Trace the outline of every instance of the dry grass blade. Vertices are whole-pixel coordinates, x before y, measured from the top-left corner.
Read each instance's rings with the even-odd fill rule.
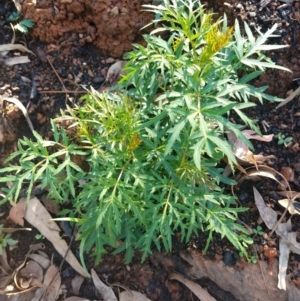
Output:
[[[292,100],[298,95],[300,94],[300,87],[298,87],[292,94],[287,97],[284,101],[279,104],[276,108],[277,109],[286,104]]]
[[[15,104],[22,112],[25,117],[29,127],[32,130],[30,131],[34,131],[34,129],[31,121],[29,117],[28,112],[26,108],[24,106],[18,99],[10,97],[4,97],[3,99],[7,101]]]
[[[30,54],[35,55],[35,54],[26,47],[21,44],[2,44],[4,45],[0,45],[0,52],[10,51],[13,50],[18,50],[30,53]]]
[[[28,63],[30,62],[30,58],[29,60],[28,56],[21,56],[17,57],[14,57],[8,58],[4,60],[4,64],[8,66],[12,66],[17,64],[21,64]]]
[[[118,300],[113,291],[110,287],[104,284],[99,278],[97,274],[93,268],[91,271],[91,273],[94,284],[96,288],[103,298],[103,301],[118,301]]]

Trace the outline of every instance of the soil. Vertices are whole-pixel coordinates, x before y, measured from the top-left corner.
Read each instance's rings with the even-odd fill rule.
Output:
[[[29,55],[30,63],[11,66],[2,65],[0,71],[0,129],[4,131],[0,141],[0,167],[4,166],[4,159],[15,150],[19,138],[32,137],[31,131],[21,111],[12,103],[4,101],[1,108],[1,97],[13,97],[18,99],[28,110],[34,129],[43,136],[47,136],[49,129],[49,120],[54,117],[69,104],[78,103],[83,86],[92,86],[97,90],[104,81],[109,66],[132,48],[132,43],[143,43],[141,28],[152,20],[152,15],[141,11],[141,5],[150,3],[153,1],[125,0],[82,0],[40,1],[24,0],[21,5],[23,17],[32,19],[35,25],[27,36],[16,32],[16,43],[24,43],[36,55]],[[270,57],[277,63],[290,69],[291,73],[271,70],[263,74],[253,83],[257,86],[269,85],[267,93],[285,98],[291,89],[296,89],[300,83],[300,3],[296,1],[259,1],[215,0],[209,2],[209,8],[220,15],[227,14],[230,23],[233,24],[235,18],[257,27],[263,32],[267,30],[274,24],[278,23],[277,36],[273,38],[273,43],[288,44],[289,48],[271,52]],[[101,278],[108,277],[110,283],[117,282],[147,295],[151,300],[182,301],[199,300],[186,287],[175,281],[168,281],[169,274],[175,271],[195,279],[190,272],[191,263],[186,260],[187,254],[200,254],[205,246],[206,239],[205,234],[196,235],[186,244],[180,242],[180,232],[174,236],[174,248],[172,253],[155,252],[142,263],[138,250],[130,265],[123,264],[123,255],[106,255],[98,266],[94,266],[93,259],[86,258],[88,270],[93,267]],[[269,126],[263,134],[283,135],[294,138],[288,146],[278,145],[278,138],[269,143],[253,142],[256,154],[271,155],[275,156],[266,163],[281,173],[289,169],[295,176],[291,184],[293,190],[299,191],[300,163],[300,101],[297,97],[292,101],[276,111],[276,104],[267,103],[259,104],[248,112],[249,117],[267,122]],[[247,182],[235,189],[241,205],[249,207],[249,211],[239,216],[240,220],[254,229],[259,225],[259,215],[254,201],[252,187],[256,186],[269,206],[282,213],[284,209],[277,204],[278,196],[275,192],[278,188],[277,182],[264,180],[260,182]],[[236,253],[230,243],[216,235],[205,257],[215,262],[222,262],[237,269],[246,269],[247,265]],[[275,273],[279,255],[277,237],[267,241],[265,236],[257,236],[254,241],[259,259],[267,264],[268,273]],[[11,43],[13,36],[13,32],[7,20],[9,15],[16,10],[14,2],[9,0],[0,0],[0,38],[1,44]],[[35,231],[17,234],[13,237],[19,240],[18,247],[10,252],[9,256],[16,267],[24,259],[30,244],[36,241]],[[218,300],[238,300],[234,292],[224,285],[222,288],[209,279],[203,277],[196,280]],[[291,253],[287,274],[294,284],[298,284],[300,276],[300,255]],[[70,283],[75,274],[73,268],[64,263],[61,271],[62,281],[66,288],[66,296],[71,295]],[[91,280],[86,280],[80,290],[80,296],[91,300],[99,299]],[[43,240],[48,256],[54,255],[54,261],[58,266],[62,259],[49,242]],[[292,217],[293,231],[300,233],[300,219],[298,214]],[[78,255],[78,243],[73,243],[71,248],[74,254]],[[8,212],[8,205],[0,207],[1,212]],[[3,217],[0,224],[11,225]],[[60,93],[66,89],[77,93]],[[286,300],[279,296],[272,300]],[[266,227],[262,224],[262,231],[267,232]],[[13,53],[18,56],[18,50]]]

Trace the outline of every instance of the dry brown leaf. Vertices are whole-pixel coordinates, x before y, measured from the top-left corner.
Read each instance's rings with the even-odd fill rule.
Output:
[[[299,95],[300,91],[300,87],[299,87],[289,95],[285,100],[278,104],[279,105],[275,108],[277,109],[286,104],[292,100],[298,95]]]
[[[279,224],[276,230],[277,235],[281,236],[280,237],[279,251],[280,251],[279,263],[278,284],[278,288],[286,290],[286,282],[285,278],[288,265],[288,260],[290,251],[294,252],[295,253],[300,254],[300,243],[297,242],[297,236],[296,232],[291,232],[292,229],[291,224],[291,219],[290,219],[286,222],[288,223],[283,223]]]
[[[276,191],[276,193],[284,197],[292,199],[300,198],[300,192],[294,191]]]
[[[261,155],[255,155],[250,151],[248,146],[231,131],[230,130],[227,134],[228,139],[234,146],[233,154],[234,154],[236,158],[239,165],[244,166],[248,166],[251,164],[257,165],[257,163],[262,163],[269,158]],[[243,130],[242,132],[248,140],[249,139],[253,139],[265,142],[269,142],[273,139],[273,134],[260,136],[256,134],[253,130]]]
[[[187,279],[180,275],[175,273],[172,273],[169,277],[169,279],[171,279],[179,281],[189,288],[201,301],[217,301],[216,299],[211,296],[208,292],[199,285],[192,281]]]
[[[21,225],[19,226],[24,226],[24,218],[26,210],[26,198],[21,198],[18,203],[14,203],[11,209],[10,208],[9,217],[10,219],[17,224]]]
[[[32,132],[33,130],[34,132],[34,128],[32,123],[29,117],[28,112],[24,105],[16,98],[12,97],[3,97],[3,99],[7,101],[15,104],[22,112],[26,120],[28,125]]]
[[[22,11],[22,5],[20,4],[20,0],[13,0],[14,3],[17,10],[20,15]]]
[[[45,249],[45,245],[42,243],[38,243],[36,244],[32,244],[29,246],[30,250],[30,253],[33,252],[37,251],[40,252],[38,251],[43,250]],[[44,256],[47,258],[48,258],[48,255]]]
[[[2,291],[6,288],[8,283],[11,279],[11,275],[6,275],[8,276],[2,275],[0,275],[0,301],[1,299],[1,291]]]
[[[46,301],[55,301],[59,295],[59,291],[61,283],[61,278],[60,273],[59,273],[57,268],[53,265],[51,265],[48,269],[45,275],[43,284],[44,282],[45,287],[44,289],[45,291],[43,300]]]
[[[80,288],[85,278],[82,276],[79,275],[75,276],[72,280],[71,284],[72,288],[72,293],[76,295],[80,294],[79,293]]]
[[[12,270],[7,261],[7,256],[6,249],[4,248],[2,249],[2,253],[0,256],[0,290],[4,290],[6,287],[11,278],[11,274]]]
[[[274,134],[266,135],[264,135],[260,136],[256,134],[253,130],[243,130],[242,132],[245,136],[248,139],[252,139],[264,142],[271,142],[273,138]]]
[[[278,282],[277,286],[279,289],[283,289],[286,290],[286,275],[288,264],[290,250],[288,246],[284,243],[282,239],[279,239],[279,254],[280,252],[279,259],[279,265],[278,278]]]
[[[40,250],[38,250],[39,255],[40,255],[48,259],[48,255],[44,252]]]
[[[27,257],[33,260],[39,264],[43,269],[47,269],[49,268],[51,263],[49,259],[39,254],[28,254]]]
[[[120,293],[119,297],[120,301],[152,301],[143,294],[136,291],[130,290],[130,292],[128,291],[124,291]]]
[[[9,293],[3,294],[0,293],[0,300],[3,301],[39,301],[34,299],[36,292],[32,290],[28,290],[22,292],[10,294]]]
[[[104,301],[118,301],[118,300],[113,291],[110,287],[104,284],[99,278],[93,268],[91,271],[91,275],[95,286],[96,288],[103,298]]]
[[[252,180],[260,180],[262,176],[263,177],[267,177],[277,182],[282,188],[284,184],[290,191],[290,187],[288,183],[282,175],[274,169],[268,166],[260,165],[260,166],[248,168],[245,170],[246,174],[241,175],[236,178],[237,183],[240,184],[245,180],[251,179]],[[282,179],[283,183],[279,182],[276,176],[280,176]]]
[[[278,283],[278,288],[282,289],[286,289],[286,284],[285,279],[288,262],[289,252],[291,251],[295,253],[300,254],[300,243],[297,242],[297,236],[296,232],[291,232],[291,219],[289,219],[287,223],[280,223],[275,230],[276,234],[280,237],[280,246],[279,244],[280,250],[279,264]],[[253,186],[255,201],[259,210],[260,214],[268,228],[270,229],[274,228],[277,223],[277,213],[273,209],[269,208],[265,205],[264,201],[258,191]],[[288,202],[293,200],[286,199]]]
[[[17,276],[19,284],[22,289],[26,289],[30,286],[36,286],[40,284],[41,284],[44,275],[42,267],[36,262],[32,260],[31,260],[29,261],[28,261],[25,267],[19,271],[18,276]]]
[[[296,201],[288,199],[282,199],[277,202],[285,208],[288,208],[289,213],[293,215],[295,214],[299,214],[300,216],[300,203]]]
[[[254,197],[256,205],[259,211],[260,215],[268,228],[271,229],[276,225],[277,221],[277,213],[272,209],[266,206],[266,205],[262,197],[255,187],[253,187]]]
[[[275,231],[281,238],[286,245],[288,246],[291,251],[295,253],[300,255],[300,243],[298,242],[297,241],[297,233],[295,232],[291,232],[291,219],[290,219],[286,222],[288,223],[283,223],[279,224],[277,229]]]
[[[1,272],[4,272],[7,274],[10,274],[12,270],[8,263],[7,259],[7,255],[6,250],[4,247],[2,250],[2,255],[1,253],[0,260]],[[0,274],[1,276],[1,273]]]
[[[48,212],[45,208],[35,196],[29,202],[26,210],[25,219],[31,224],[39,230],[41,234],[47,238],[53,245],[60,255],[63,257],[65,256],[66,261],[70,264],[70,266],[80,274],[85,277],[89,277],[88,273],[82,267],[72,252],[68,250],[68,246],[66,242],[60,237],[59,233],[60,229],[57,225],[52,219],[52,218]]]

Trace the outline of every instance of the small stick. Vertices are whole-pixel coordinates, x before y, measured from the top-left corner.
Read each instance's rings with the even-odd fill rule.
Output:
[[[50,61],[48,57],[49,56],[46,56],[47,60],[54,72],[61,84],[64,90],[67,90],[58,74],[56,70]]]

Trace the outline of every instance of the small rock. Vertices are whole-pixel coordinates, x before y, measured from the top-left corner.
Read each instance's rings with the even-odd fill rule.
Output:
[[[46,63],[48,62],[47,57],[45,52],[42,48],[38,47],[36,51],[36,53],[38,57],[42,63]]]
[[[93,78],[92,82],[95,84],[100,84],[104,82],[105,80],[106,79],[102,76],[97,76]]]
[[[244,192],[239,195],[239,199],[241,202],[245,202],[249,196],[249,194],[245,192]]]
[[[110,12],[111,15],[113,16],[117,16],[119,13],[119,9],[116,5]]]
[[[236,261],[236,260],[231,252],[227,251],[225,251],[223,257],[224,264],[227,266],[234,266]]]
[[[94,77],[94,74],[91,69],[88,69],[87,72],[90,77]]]
[[[104,75],[104,78],[106,78],[107,72],[107,68],[104,68],[103,70],[102,68],[100,72],[103,77]]]
[[[280,171],[280,172],[287,181],[293,181],[294,177],[294,173],[292,169],[293,168],[287,167],[282,167]]]
[[[124,7],[122,7],[121,10],[121,14],[128,14],[128,9]]]
[[[111,57],[105,60],[106,65],[107,64],[111,64],[115,62],[115,59]]]

